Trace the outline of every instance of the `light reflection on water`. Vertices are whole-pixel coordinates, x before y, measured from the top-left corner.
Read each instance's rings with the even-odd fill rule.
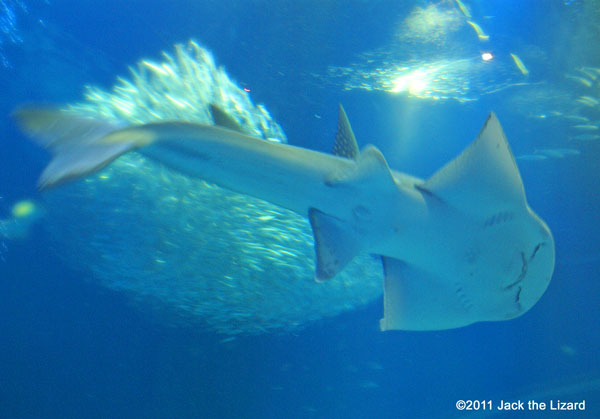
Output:
[[[21,0],[0,0],[0,66],[5,67],[10,67],[10,63],[4,52],[4,44],[9,43],[17,44],[22,42],[22,38],[18,29],[19,17],[20,13],[27,13],[27,7]]]

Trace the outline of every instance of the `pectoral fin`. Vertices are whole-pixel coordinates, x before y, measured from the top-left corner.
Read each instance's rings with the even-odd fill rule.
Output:
[[[380,327],[382,331],[393,330],[440,330],[465,326],[475,321],[468,311],[473,306],[459,282],[452,282],[399,260],[388,257],[382,257],[384,269],[384,318],[380,320]]]
[[[524,208],[526,204],[525,194],[521,178],[512,153],[500,124],[495,115],[491,113],[475,141],[457,157],[435,173],[421,188],[436,196],[445,202],[465,212],[478,217],[488,217],[501,211]]]

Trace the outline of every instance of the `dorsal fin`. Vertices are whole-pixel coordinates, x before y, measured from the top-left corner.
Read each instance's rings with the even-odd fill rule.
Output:
[[[209,109],[215,125],[235,131],[246,134],[246,133],[241,126],[233,117],[217,106],[213,104],[209,104]]]
[[[475,215],[487,216],[491,212],[495,213],[503,209],[518,208],[526,205],[525,194],[521,178],[512,153],[499,122],[494,113],[490,114],[476,140],[456,158],[437,171],[422,187],[460,210]]]
[[[353,132],[346,114],[342,105],[340,103],[338,114],[338,123],[336,136],[332,152],[335,155],[354,160],[358,158],[359,154],[359,149]]]
[[[331,278],[337,275],[363,248],[365,242],[361,239],[363,234],[353,221],[345,220],[310,207],[308,216],[314,235],[316,262],[316,280],[323,281]],[[392,174],[382,153],[374,146],[366,146],[348,170],[336,173],[325,179],[325,185],[330,188],[346,188],[349,194],[354,194],[358,191],[365,200],[365,205],[369,206],[371,202],[376,201],[381,194],[390,195],[390,188],[397,188]],[[352,210],[357,217],[365,216],[370,217],[370,210],[366,207],[360,205]]]

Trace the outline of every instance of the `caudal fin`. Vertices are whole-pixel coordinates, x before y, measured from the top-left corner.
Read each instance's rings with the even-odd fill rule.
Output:
[[[38,185],[40,189],[48,188],[85,176],[98,170],[105,166],[121,155],[137,147],[136,141],[105,142],[101,140],[109,134],[122,128],[119,124],[76,115],[53,108],[23,107],[15,111],[13,115],[23,131],[27,134],[36,142],[51,152],[54,156],[39,178]]]

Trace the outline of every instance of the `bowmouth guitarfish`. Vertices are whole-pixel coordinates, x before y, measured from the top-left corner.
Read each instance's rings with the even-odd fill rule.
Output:
[[[550,282],[554,268],[555,246],[550,230],[528,205],[519,171],[498,119],[491,112],[475,141],[458,156],[425,180],[390,169],[382,153],[371,144],[359,150],[344,110],[340,107],[336,139],[332,154],[263,140],[245,135],[232,117],[212,105],[214,125],[177,121],[164,121],[128,126],[81,116],[51,108],[26,107],[16,111],[15,116],[24,130],[54,155],[39,179],[40,188],[47,188],[93,173],[123,154],[134,150],[183,174],[203,179],[228,189],[265,200],[308,218],[313,230],[317,281],[325,281],[335,276],[359,253],[367,252],[381,257],[384,274],[384,317],[380,322],[381,330],[436,330],[460,327],[480,321],[497,321],[511,319],[523,314],[539,300]]]

